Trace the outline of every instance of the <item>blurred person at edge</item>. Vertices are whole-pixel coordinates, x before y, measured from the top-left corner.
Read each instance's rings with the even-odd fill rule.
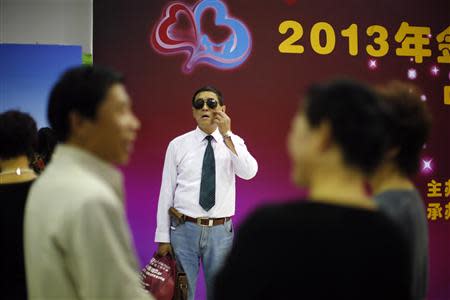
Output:
[[[36,173],[41,174],[45,167],[49,162],[57,144],[57,140],[56,136],[54,132],[51,128],[47,127],[43,127],[38,130],[38,141],[35,153],[31,164]]]
[[[393,81],[386,85],[376,88],[381,98],[388,109],[387,122],[389,129],[388,133],[389,141],[388,149],[381,164],[371,178],[371,182],[375,196],[375,200],[379,206],[380,210],[384,212],[398,224],[407,238],[412,255],[412,270],[411,293],[414,300],[425,300],[427,292],[429,264],[428,245],[428,226],[425,207],[421,196],[410,179],[418,172],[420,157],[423,147],[427,140],[431,126],[431,115],[427,108],[426,103],[421,100],[420,94],[413,85],[397,81]]]
[[[37,132],[36,123],[30,115],[19,111],[12,110],[4,112],[0,114],[0,199],[2,200],[1,219],[2,253],[1,259],[2,271],[1,282],[3,297],[6,299],[27,299],[26,281],[24,257],[23,242],[23,223],[25,206],[28,193],[30,188],[36,177],[35,171],[30,168],[30,158],[33,154],[37,139]]]
[[[379,211],[374,201],[368,196],[365,187],[368,177],[377,167],[385,150],[387,129],[384,121],[385,111],[378,98],[372,89],[353,81],[339,80],[310,87],[300,109],[294,116],[288,138],[288,149],[292,164],[292,179],[296,185],[310,189],[307,199],[260,208],[248,218],[238,230],[236,240],[223,269],[219,272],[215,284],[215,299],[347,299],[409,299],[410,270],[407,243],[400,230],[392,220]]]
[[[132,102],[126,91],[121,75],[111,70],[94,66],[84,66],[68,70],[58,81],[51,91],[48,108],[48,119],[60,143],[57,147],[50,163],[31,188],[25,212],[25,257],[28,289],[30,299],[153,299],[141,286],[135,253],[124,211],[124,196],[122,174],[113,166],[126,164],[140,125],[132,110]]]

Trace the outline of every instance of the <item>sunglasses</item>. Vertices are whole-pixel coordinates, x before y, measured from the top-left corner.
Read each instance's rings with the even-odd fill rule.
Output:
[[[206,101],[207,106],[212,109],[214,109],[218,106],[218,102],[217,100],[212,98],[208,98]],[[203,108],[205,103],[205,100],[201,99],[198,99],[194,101],[193,106],[195,109],[199,110]]]

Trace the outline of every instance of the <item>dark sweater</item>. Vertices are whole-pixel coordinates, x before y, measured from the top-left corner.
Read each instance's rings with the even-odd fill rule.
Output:
[[[256,299],[378,299],[409,299],[409,253],[405,239],[398,228],[390,219],[380,212],[344,206],[302,201],[293,203],[266,207],[258,210],[246,220],[239,230],[232,250],[223,268],[216,278],[215,299]]]
[[[411,292],[414,300],[422,300],[426,298],[428,279],[428,229],[426,211],[420,195],[416,190],[402,190],[390,190],[376,195],[375,200],[380,205],[380,210],[392,218],[402,231],[407,239],[408,245],[412,252],[411,262],[412,268],[412,273]]]
[[[7,299],[27,299],[25,269],[24,265],[23,230],[24,212],[27,196],[30,188],[33,181],[27,181],[27,182],[7,184],[0,184],[0,197],[2,206],[1,211],[1,235],[3,239],[1,261],[2,261],[1,276],[2,298]]]

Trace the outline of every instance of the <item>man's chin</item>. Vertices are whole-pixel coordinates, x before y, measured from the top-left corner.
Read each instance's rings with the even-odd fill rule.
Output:
[[[212,119],[210,118],[201,118],[197,120],[197,123],[200,124],[207,126],[209,125],[213,125],[214,123]]]
[[[130,158],[130,154],[128,153],[124,153],[122,154],[117,156],[112,163],[119,166],[126,166],[129,162]]]
[[[303,175],[298,173],[300,172],[298,171],[293,170],[291,175],[291,179],[292,181],[297,187],[302,188],[307,188],[308,186],[308,180],[304,177],[306,176],[301,176]]]
[[[210,120],[202,120],[198,122],[197,123],[200,129],[209,131],[210,130],[215,130],[215,129],[217,125],[213,122]]]

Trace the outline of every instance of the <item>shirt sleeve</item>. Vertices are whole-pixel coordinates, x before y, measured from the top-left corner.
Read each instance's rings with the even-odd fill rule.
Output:
[[[140,286],[138,270],[134,248],[131,241],[130,234],[123,207],[121,203],[115,203],[100,197],[82,205],[73,219],[69,221],[71,234],[64,235],[70,239],[66,251],[72,255],[67,255],[67,269],[77,289],[80,299],[155,299]]]
[[[157,217],[157,226],[155,236],[155,242],[166,243],[170,243],[170,218],[168,212],[169,208],[174,205],[174,198],[176,183],[177,174],[174,144],[171,142],[168,147],[166,153],[163,170],[161,187],[160,192],[158,204]]]
[[[235,174],[239,177],[246,180],[252,179],[256,174],[258,170],[258,164],[254,157],[250,154],[247,148],[243,139],[236,135],[232,134],[231,139],[235,148],[237,155],[231,151],[232,163]]]

